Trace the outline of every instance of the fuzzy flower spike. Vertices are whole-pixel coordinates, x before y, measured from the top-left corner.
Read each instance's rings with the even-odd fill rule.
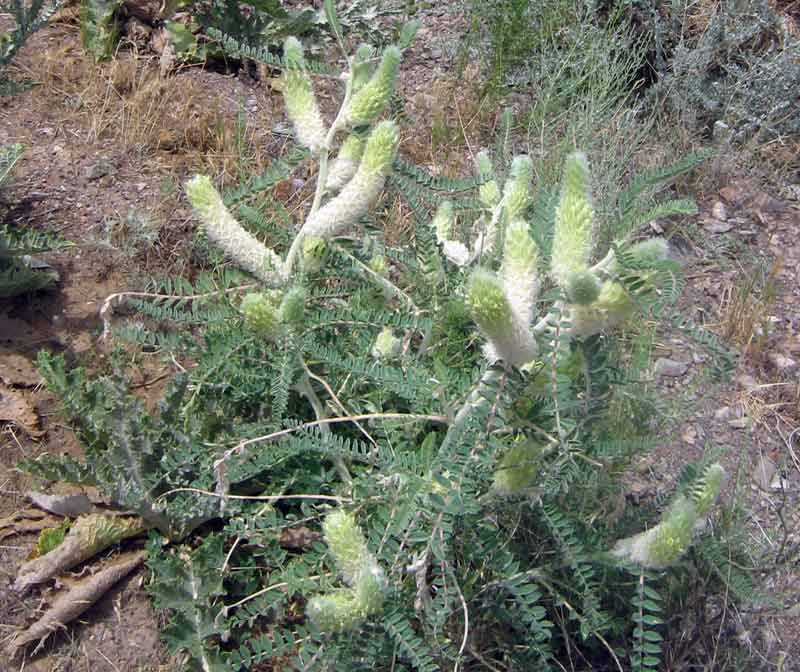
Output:
[[[519,329],[524,330],[530,325],[541,284],[537,268],[539,257],[538,247],[530,234],[527,222],[518,218],[510,223],[506,232],[503,261],[501,271],[504,289]]]
[[[348,587],[315,597],[308,603],[308,616],[323,631],[336,632],[356,629],[372,614],[378,611],[382,606],[386,581],[383,571],[375,558],[369,551],[364,536],[351,513],[338,510],[328,516],[323,525],[323,533],[342,580]]]
[[[266,283],[272,285],[279,284],[282,261],[274,251],[268,248],[241,227],[225,206],[221,196],[213,186],[209,176],[197,175],[185,184],[185,188],[188,199],[199,217],[210,240],[220,247],[239,265]]]
[[[356,172],[365,147],[365,141],[360,135],[353,133],[344,141],[341,147],[336,158],[330,167],[327,179],[326,186],[331,192],[337,192],[354,176]]]
[[[305,65],[302,46],[300,42],[294,37],[288,37],[284,44],[284,59],[287,65],[282,77],[283,96],[288,116],[292,122],[299,142],[314,152],[318,152],[325,142],[326,128],[315,97],[313,92],[311,80]]]
[[[371,123],[384,109],[394,91],[396,77],[399,67],[401,55],[399,48],[395,46],[390,46],[385,49],[380,63],[371,78],[354,94],[349,103],[346,115],[346,121],[349,125],[357,126]]]
[[[520,320],[506,294],[503,283],[495,275],[479,268],[472,276],[467,291],[467,303],[475,321],[488,342],[485,349],[486,356],[491,361],[502,360],[508,365],[519,367],[531,361],[536,356],[538,349],[527,321]]]
[[[571,273],[586,271],[591,254],[594,214],[590,194],[590,177],[588,163],[584,154],[575,152],[568,157],[565,165],[560,200],[556,210],[554,236],[552,248],[551,273],[562,289],[566,289]]]
[[[375,126],[368,139],[357,172],[336,197],[329,201],[309,217],[303,229],[303,236],[317,236],[324,239],[331,238],[355,222],[366,213],[382,191],[386,177],[391,169],[399,141],[399,136],[396,125],[391,121],[384,121]]]

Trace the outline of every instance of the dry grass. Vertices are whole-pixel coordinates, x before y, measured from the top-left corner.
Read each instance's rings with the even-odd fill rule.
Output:
[[[763,364],[770,335],[770,313],[778,297],[779,287],[778,280],[781,268],[780,260],[774,262],[770,268],[747,272],[743,269],[734,280],[723,289],[719,310],[720,320],[720,334],[724,340],[740,347],[744,355],[748,356],[755,364]]]
[[[75,26],[58,25],[50,30],[44,48],[30,52],[21,67],[27,76],[40,83],[56,107],[59,126],[79,126],[87,143],[98,144],[109,141],[122,152],[139,156],[157,151],[164,162],[176,168],[198,167],[226,178],[239,179],[243,163],[255,170],[262,168],[261,153],[255,142],[255,121],[244,115],[238,116],[218,103],[216,94],[195,77],[181,72],[162,78],[156,55],[140,53],[134,49],[119,53],[110,63],[95,64],[84,54]]]

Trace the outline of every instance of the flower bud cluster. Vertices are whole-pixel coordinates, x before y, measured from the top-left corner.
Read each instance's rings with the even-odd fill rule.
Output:
[[[568,271],[565,277],[564,292],[568,302],[570,323],[570,333],[574,336],[589,336],[617,326],[630,318],[635,311],[635,303],[629,291],[616,279],[611,278],[603,281],[590,269]],[[664,239],[655,238],[633,245],[628,251],[628,255],[636,266],[644,269],[653,266],[667,258],[668,246]],[[612,260],[609,266],[609,273],[614,274],[620,270],[617,260]]]
[[[272,290],[250,293],[244,296],[240,306],[246,326],[252,331],[266,340],[276,340],[285,329],[290,329],[303,321],[306,294],[300,287],[293,287],[286,291]]]

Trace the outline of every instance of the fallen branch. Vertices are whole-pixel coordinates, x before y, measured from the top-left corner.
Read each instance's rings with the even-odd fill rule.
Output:
[[[141,565],[145,558],[145,553],[141,551],[119,556],[98,572],[75,582],[64,580],[69,586],[67,590],[63,591],[45,612],[42,617],[14,638],[8,646],[7,651],[9,656],[14,657],[20,654],[29,643],[38,642],[34,654],[41,648],[49,635],[66,627],[66,624],[72,621],[103,597],[111,587]]]
[[[21,593],[33,586],[46,581],[77,565],[109,547],[123,540],[140,534],[148,528],[141,518],[91,514],[77,519],[64,539],[58,546],[48,553],[25,563],[21,566],[16,579],[11,590]]]

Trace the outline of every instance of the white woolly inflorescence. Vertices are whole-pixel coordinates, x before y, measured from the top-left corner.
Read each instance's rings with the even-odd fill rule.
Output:
[[[305,236],[317,236],[324,239],[332,237],[354,223],[367,212],[382,191],[386,177],[391,169],[399,141],[399,137],[396,125],[391,121],[383,121],[376,126],[369,135],[357,172],[336,197],[332,199],[308,218],[303,230]]]
[[[506,294],[503,282],[496,275],[478,268],[471,278],[467,290],[467,302],[474,320],[487,340],[485,351],[487,358],[492,361],[501,360],[509,365],[519,367],[529,362],[536,356],[538,349],[529,324],[519,318]]]
[[[503,261],[501,271],[504,288],[516,320],[522,329],[529,326],[533,317],[535,304],[540,290],[540,279],[538,271],[539,252],[538,247],[531,236],[527,222],[518,218],[508,225],[506,232]]]
[[[326,632],[337,632],[356,629],[371,615],[381,608],[384,598],[386,579],[374,556],[369,552],[365,539],[352,514],[339,510],[328,515],[323,525],[323,533],[340,575],[347,587],[311,599],[308,604],[307,613],[317,627]]]
[[[313,91],[311,79],[305,65],[302,45],[295,37],[288,37],[284,44],[284,60],[287,66],[281,79],[283,95],[287,113],[294,127],[298,141],[313,152],[318,152],[325,143],[326,133],[326,128]]]
[[[689,496],[679,495],[664,514],[658,524],[645,532],[619,541],[613,550],[614,555],[629,560],[647,568],[662,569],[671,566],[681,558],[691,545],[699,517],[704,516],[709,510],[718,497],[724,478],[724,469],[718,464],[714,464],[707,468]]]
[[[197,175],[186,183],[185,190],[188,198],[199,217],[210,240],[221,248],[240,266],[268,284],[278,284],[280,280],[280,270],[283,262],[274,251],[264,245],[241,227],[225,206],[221,196],[213,186],[209,177]]]
[[[359,134],[352,133],[345,141],[340,148],[336,158],[329,169],[326,185],[327,189],[333,192],[337,192],[356,174],[365,146],[365,141]]]

